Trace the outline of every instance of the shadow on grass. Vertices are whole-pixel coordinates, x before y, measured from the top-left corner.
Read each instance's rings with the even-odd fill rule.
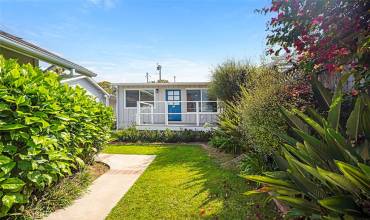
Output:
[[[162,149],[157,153],[157,157],[153,164],[152,169],[162,170],[171,167],[178,167],[187,168],[189,175],[187,179],[178,186],[181,189],[185,189],[193,193],[190,197],[193,200],[200,201],[198,206],[199,212],[199,216],[208,219],[274,219],[276,215],[273,205],[264,205],[265,196],[253,197],[246,197],[243,193],[255,187],[254,185],[250,185],[241,177],[233,171],[223,169],[205,153],[203,149],[196,145],[191,145],[173,146],[163,145],[167,147]]]

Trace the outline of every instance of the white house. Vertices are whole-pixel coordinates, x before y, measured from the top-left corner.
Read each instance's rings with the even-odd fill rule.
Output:
[[[196,130],[207,130],[215,126],[217,122],[217,116],[220,111],[219,101],[209,98],[207,88],[208,82],[176,82],[174,83],[113,83],[116,93],[116,110],[117,128],[121,129],[134,126],[139,129],[149,129],[162,130],[166,129],[179,130],[185,129]]]
[[[109,94],[96,83],[92,78],[93,77],[97,76],[97,74],[77,64],[63,58],[56,54],[35,45],[26,41],[21,38],[0,30],[0,54],[9,59],[10,58],[17,59],[18,63],[23,64],[29,63],[35,66],[39,66],[40,61],[50,64],[50,67],[58,66],[65,70],[70,71],[63,75],[62,83],[66,83],[72,86],[78,85],[86,90],[88,94],[92,95],[99,101],[105,104],[105,105],[109,105]]]
[[[74,77],[61,80],[61,83],[66,83],[72,87],[79,86],[85,89],[87,93],[88,94],[96,98],[96,100],[101,102],[105,104],[107,106],[109,106],[109,100],[110,94],[105,91],[99,84],[90,77],[84,76],[78,76]]]

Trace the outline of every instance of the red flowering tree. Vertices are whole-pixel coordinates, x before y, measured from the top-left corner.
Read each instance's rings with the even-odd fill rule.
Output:
[[[293,62],[303,66],[306,71],[311,72],[324,72],[330,74],[352,71],[355,77],[357,89],[366,90],[370,85],[370,74],[368,66],[370,62],[370,37],[369,33],[370,25],[369,17],[370,1],[366,0],[272,0],[271,7],[260,10],[264,13],[274,13],[268,26],[269,34],[267,38],[267,42],[271,47],[268,52],[275,56],[284,51],[289,62]]]

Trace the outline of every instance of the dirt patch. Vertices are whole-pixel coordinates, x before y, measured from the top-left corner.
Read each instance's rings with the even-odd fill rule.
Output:
[[[88,171],[92,178],[92,182],[93,181],[103,174],[109,170],[109,166],[101,162],[94,162],[92,165],[88,166]]]
[[[207,153],[207,154],[223,167],[223,168],[231,170],[239,171],[239,165],[240,161],[244,158],[244,155],[235,155],[226,153],[221,151],[216,148],[211,147],[206,144],[202,143],[204,144],[200,144],[202,147]]]

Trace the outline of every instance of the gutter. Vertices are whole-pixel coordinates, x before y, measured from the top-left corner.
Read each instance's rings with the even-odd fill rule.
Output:
[[[92,77],[97,76],[97,74],[79,65],[58,56],[54,54],[45,52],[45,51],[30,47],[25,44],[23,44],[20,42],[16,42],[11,39],[8,38],[3,36],[0,36],[0,45],[5,48],[37,59],[53,64],[60,66],[67,69],[73,70],[73,69],[77,72],[86,76]]]

